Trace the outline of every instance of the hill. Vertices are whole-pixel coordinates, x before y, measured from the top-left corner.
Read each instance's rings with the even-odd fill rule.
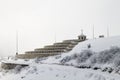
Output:
[[[29,65],[28,67],[21,68],[21,66],[17,66],[17,67],[11,70],[5,70],[1,69],[0,76],[0,80],[50,80],[79,80],[119,80],[120,78],[120,36],[116,36],[116,37],[105,38],[101,38],[92,40],[87,40],[83,42],[81,42],[77,45],[76,45],[72,51],[68,53],[64,53],[60,55],[44,58],[39,58],[28,60],[21,59],[15,60],[14,59],[4,60],[5,61],[9,63],[11,62],[14,63],[30,64]]]
[[[116,37],[105,38],[101,38],[92,40],[88,40],[80,43],[76,46],[75,47],[72,51],[68,53],[64,53],[64,54],[53,57],[48,58],[47,60],[44,60],[41,62],[46,63],[55,63],[68,65],[79,66],[83,65],[85,66],[94,67],[98,66],[97,67],[105,68],[103,67],[111,67],[116,69],[117,68],[120,66],[120,36],[116,36]],[[88,48],[88,45],[90,45],[92,46]]]

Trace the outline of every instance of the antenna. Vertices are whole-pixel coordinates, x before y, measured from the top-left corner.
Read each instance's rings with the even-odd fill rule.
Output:
[[[81,35],[83,35],[83,29],[81,29]]]
[[[16,55],[18,55],[18,30],[16,30]]]
[[[107,26],[107,37],[109,37],[109,26]]]
[[[56,32],[55,35],[54,39],[55,37],[55,44],[56,42]]]
[[[94,38],[94,23],[93,25],[93,40]]]

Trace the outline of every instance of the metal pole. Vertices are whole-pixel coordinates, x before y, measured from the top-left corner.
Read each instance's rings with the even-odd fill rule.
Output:
[[[16,30],[16,55],[18,55],[18,30]]]
[[[56,42],[56,32],[55,34],[55,44]]]
[[[109,25],[107,28],[107,37],[109,37]]]
[[[94,24],[93,26],[93,40],[94,38]]]

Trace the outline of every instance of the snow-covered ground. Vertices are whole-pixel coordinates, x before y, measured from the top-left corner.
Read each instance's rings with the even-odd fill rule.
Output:
[[[82,51],[83,50],[89,49],[88,48],[88,46],[87,48],[88,44],[91,44],[91,48],[90,49],[95,52],[99,52],[110,48],[111,47],[115,46],[120,47],[120,36],[113,36],[115,37],[103,38],[93,39],[82,42],[77,45],[71,52],[72,53],[78,53]]]
[[[118,61],[120,57],[120,36],[115,36],[117,37],[104,38],[100,38],[92,40],[93,39],[89,40],[86,41],[82,42],[81,42],[77,45],[73,49],[71,52],[62,54],[63,55],[58,55],[54,57],[50,57],[46,60],[41,61],[44,63],[60,63],[63,59],[63,61],[66,60],[66,62],[64,63],[78,65],[77,61],[79,61],[76,59],[81,58],[83,60],[87,60],[84,63],[88,62],[86,63],[90,64],[92,64],[90,63],[95,61],[96,58],[96,60],[99,59],[103,60],[109,58],[110,56],[111,60],[112,58],[111,63],[114,63],[114,59],[116,62],[116,58]],[[91,47],[89,49],[88,46],[90,43]],[[109,62],[110,63],[110,60],[108,60]],[[118,62],[120,62],[119,60]],[[104,65],[106,65],[105,63]],[[112,64],[108,64],[110,65]]]
[[[80,42],[72,51],[68,53],[64,53],[60,55],[55,56],[46,58],[47,59],[34,59],[26,61],[27,60],[19,60],[21,59],[15,60],[11,59],[7,60],[3,60],[6,62],[13,63],[21,63],[28,64],[31,66],[22,69],[22,70],[18,71],[20,67],[16,67],[15,69],[7,71],[5,70],[1,70],[0,75],[0,80],[120,80],[120,36],[115,36],[117,37],[103,38],[91,40],[87,40],[83,42]],[[89,67],[89,69],[85,68],[76,68],[77,65],[77,67],[84,66]],[[96,70],[95,69],[96,67],[100,69]],[[89,44],[92,47],[88,47]],[[65,66],[68,65],[70,66]],[[109,72],[110,71],[112,72]]]
[[[68,66],[55,65],[41,64],[35,64],[33,65],[32,65],[28,68],[22,70],[21,72],[17,73],[14,70],[5,74],[5,72],[2,72],[0,75],[0,80],[120,80],[120,76],[116,74],[111,74],[99,71],[100,70],[96,71],[89,69],[81,69]]]

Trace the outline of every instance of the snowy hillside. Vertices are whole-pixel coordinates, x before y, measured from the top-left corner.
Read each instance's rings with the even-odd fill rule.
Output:
[[[68,53],[64,53],[60,55],[50,57],[46,58],[38,59],[39,58],[28,60],[19,60],[21,59],[15,60],[11,59],[7,60],[8,59],[4,60],[5,62],[14,63],[20,63],[29,64],[29,66],[24,68],[22,68],[19,66],[12,70],[5,70],[1,69],[0,74],[0,80],[120,80],[120,36],[117,37],[103,38],[91,40],[87,40],[83,42],[80,42],[72,51]],[[90,45],[90,47],[87,46]]]
[[[89,47],[87,47],[89,43],[91,46],[90,50],[94,51],[95,52],[99,52],[110,48],[114,46],[120,47],[120,36],[117,36],[115,37],[103,38],[93,39],[82,42],[77,45],[71,52],[72,53],[78,53],[82,51],[83,50],[89,49],[87,48]]]
[[[100,71],[96,71],[89,69],[80,69],[68,66],[53,65],[43,64],[32,64],[34,65],[29,65],[31,66],[21,70],[21,72],[16,72],[16,70],[14,70],[7,72],[7,75],[5,71],[1,73],[0,74],[0,80],[119,80],[120,78],[120,76],[119,75],[106,73]]]
[[[90,50],[94,52],[99,52],[110,49],[112,47],[120,47],[120,36],[114,36],[116,37],[103,38],[93,39],[87,40],[83,42],[81,42],[77,45],[75,46],[71,52],[63,54],[62,56],[64,57],[68,55],[71,55],[76,53],[80,53],[85,50]],[[91,47],[91,48],[88,49],[88,46],[90,43]]]
[[[116,36],[118,37],[102,38],[92,40],[88,40],[83,42],[81,42],[76,46],[75,47],[71,52],[62,54],[63,55],[59,55],[55,57],[51,57],[46,60],[42,61],[44,63],[53,63],[64,64],[76,66],[84,66],[95,67],[99,67],[101,68],[110,67],[115,69],[119,69],[120,63],[120,36]],[[91,45],[90,49],[89,47],[88,49],[88,45]]]

